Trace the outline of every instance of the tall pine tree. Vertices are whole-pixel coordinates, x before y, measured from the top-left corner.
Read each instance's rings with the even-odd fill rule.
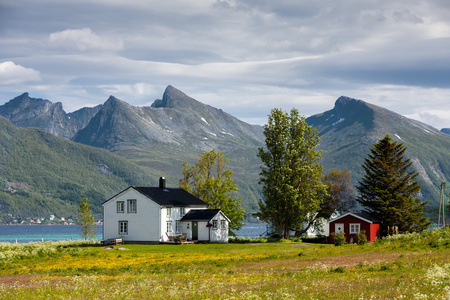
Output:
[[[381,221],[381,226],[382,234],[386,234],[386,230],[388,226],[397,226],[400,232],[418,232],[426,229],[430,222],[424,216],[423,208],[429,202],[422,202],[418,197],[421,187],[415,179],[419,175],[417,171],[410,171],[412,164],[411,159],[404,159],[404,154],[407,148],[396,142],[392,142],[390,137],[386,136],[376,144],[362,166],[365,172],[364,176],[359,184],[358,188],[359,193],[358,202],[362,204],[364,212]]]

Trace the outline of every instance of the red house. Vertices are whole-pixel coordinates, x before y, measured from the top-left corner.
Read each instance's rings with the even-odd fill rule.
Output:
[[[366,237],[368,242],[374,242],[378,238],[380,238],[380,225],[379,221],[368,215],[364,213],[348,213],[331,220],[329,221],[330,243],[333,245],[334,241],[332,233],[336,233],[342,231],[345,233],[346,243],[356,243],[357,241],[356,234],[360,231],[365,230]]]

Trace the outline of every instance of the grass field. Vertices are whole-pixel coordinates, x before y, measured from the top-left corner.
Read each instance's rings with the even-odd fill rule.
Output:
[[[79,242],[16,244],[0,243],[0,299],[450,299],[450,228],[420,234],[398,235],[365,246],[351,245],[339,246],[284,242],[270,243],[174,245],[130,245],[116,246],[109,251],[97,244],[83,244]]]

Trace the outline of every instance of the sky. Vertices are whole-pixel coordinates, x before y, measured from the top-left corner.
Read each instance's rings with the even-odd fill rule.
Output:
[[[0,105],[27,91],[31,97],[62,103],[66,112],[104,103],[110,95],[136,106],[148,106],[162,96],[166,86],[171,85],[197,100],[220,109],[248,123],[264,125],[273,107],[289,111],[295,107],[306,117],[332,109],[337,98],[343,95],[381,106],[439,129],[450,128],[450,0],[341,0],[245,0],[167,0],[163,1],[143,0],[0,0]]]

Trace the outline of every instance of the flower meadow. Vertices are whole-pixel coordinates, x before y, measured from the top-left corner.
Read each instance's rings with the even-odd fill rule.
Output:
[[[127,244],[108,248],[96,243],[70,242],[53,242],[22,244],[0,243],[0,299],[446,299],[450,299],[450,228],[421,233],[390,236],[372,244],[335,246],[326,244],[311,244],[296,242],[167,245],[135,245]]]

